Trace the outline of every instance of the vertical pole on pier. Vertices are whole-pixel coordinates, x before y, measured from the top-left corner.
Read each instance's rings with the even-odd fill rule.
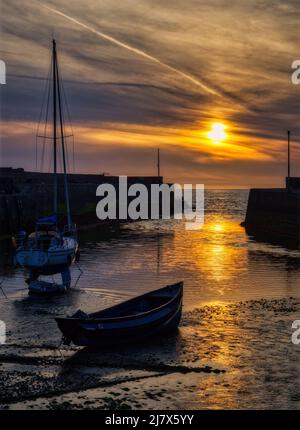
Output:
[[[157,167],[158,177],[160,177],[160,150],[158,147],[157,152]]]
[[[290,178],[290,134],[291,134],[290,130],[287,131],[288,137],[288,178]]]

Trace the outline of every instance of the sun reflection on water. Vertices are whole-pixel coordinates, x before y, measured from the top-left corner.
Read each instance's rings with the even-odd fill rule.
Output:
[[[190,262],[190,270],[201,273],[208,281],[213,281],[217,283],[214,287],[219,288],[222,293],[222,283],[231,279],[241,272],[246,265],[247,261],[247,250],[242,246],[245,242],[244,233],[243,229],[236,223],[220,216],[215,216],[206,223],[202,229],[196,232],[186,232],[178,231],[175,237],[175,247],[180,246],[185,255],[180,256]],[[189,246],[185,246],[179,245],[184,241],[189,243]],[[224,292],[226,286],[224,284]]]

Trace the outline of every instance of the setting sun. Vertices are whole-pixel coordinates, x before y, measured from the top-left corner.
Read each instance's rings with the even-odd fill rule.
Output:
[[[211,127],[211,129],[208,133],[208,137],[213,141],[217,143],[218,143],[224,140],[227,136],[225,132],[225,125],[221,123],[213,123]]]

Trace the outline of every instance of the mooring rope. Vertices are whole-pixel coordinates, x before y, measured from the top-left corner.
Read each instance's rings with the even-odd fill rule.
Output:
[[[63,360],[64,360],[64,356],[61,350],[61,346],[63,345],[63,337],[60,342],[57,346],[55,350],[58,351]]]
[[[79,271],[80,272],[79,275],[76,280],[75,285],[74,283],[74,287],[75,289],[79,280],[83,274],[84,272],[79,265],[78,262],[75,262],[75,264]]]
[[[7,296],[2,286],[2,284],[4,280],[4,275],[3,275],[1,280],[0,283],[0,288],[5,298],[6,300],[7,298]]]

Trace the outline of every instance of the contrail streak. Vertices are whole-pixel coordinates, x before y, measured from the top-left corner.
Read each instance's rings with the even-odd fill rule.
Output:
[[[150,55],[145,52],[104,33],[95,29],[68,15],[58,10],[42,4],[43,7],[56,14],[61,16],[83,28],[112,43],[130,51],[149,60],[158,64],[166,69],[173,72],[196,85],[211,94],[223,97],[223,95],[217,91],[208,86],[197,79],[182,71],[163,62],[154,56]]]

